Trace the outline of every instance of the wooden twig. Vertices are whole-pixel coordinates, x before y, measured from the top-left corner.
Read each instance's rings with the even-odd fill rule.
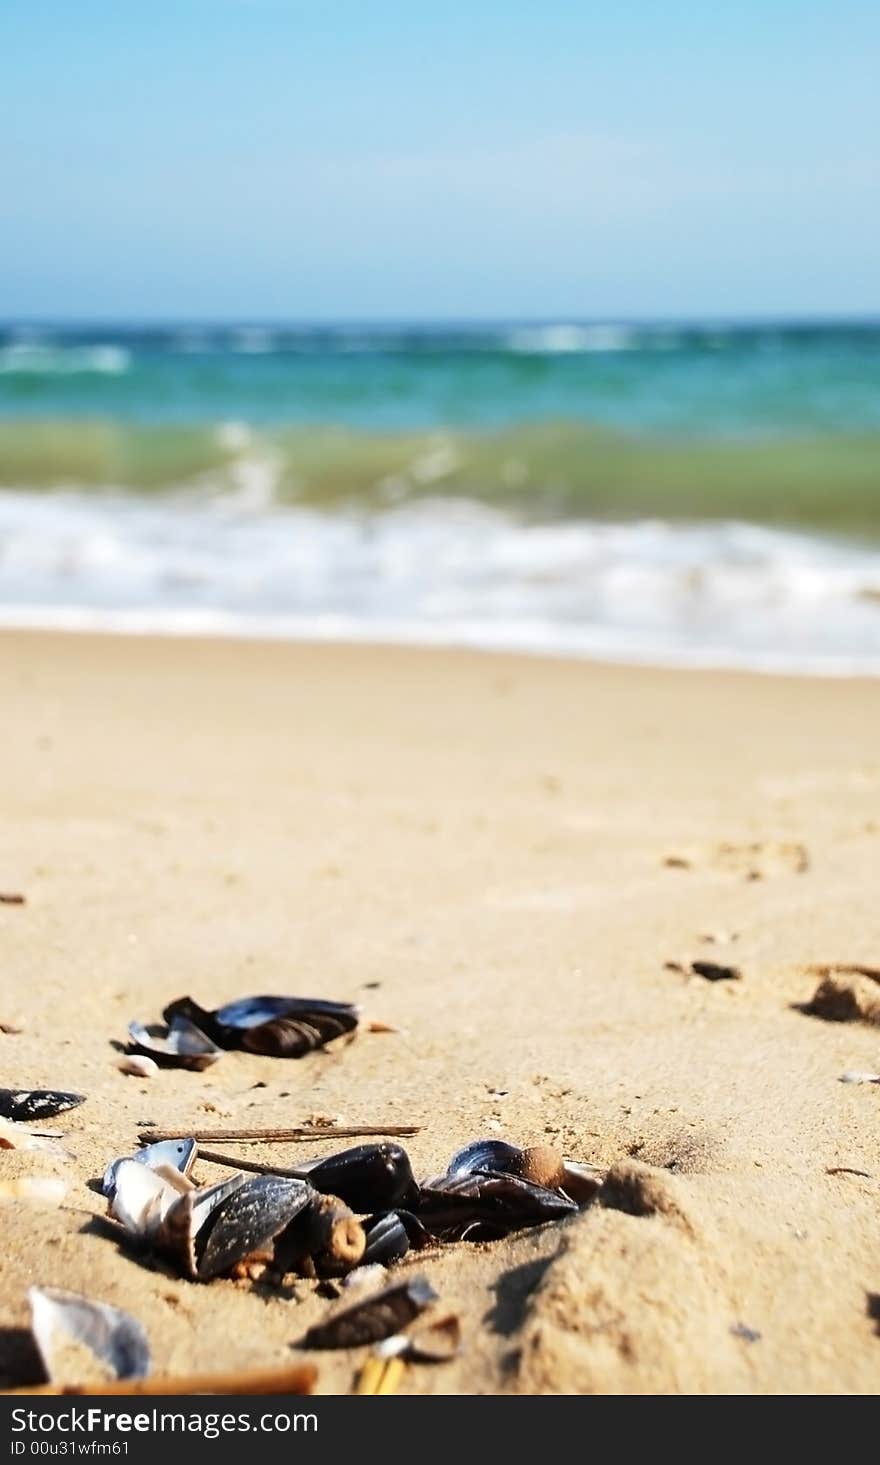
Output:
[[[407,1137],[421,1133],[422,1126],[387,1125],[351,1126],[326,1125],[288,1128],[216,1129],[199,1129],[189,1128],[167,1129],[150,1128],[139,1133],[141,1144],[150,1144],[162,1141],[193,1138],[199,1142],[224,1141],[275,1143],[289,1143],[311,1142],[322,1139],[374,1137]]]
[[[271,1174],[285,1178],[291,1178],[295,1179],[306,1178],[306,1172],[300,1169],[292,1168],[284,1168],[253,1161],[211,1150],[199,1149],[199,1159],[214,1164],[238,1170],[261,1174]]]
[[[273,1369],[234,1371],[178,1376],[157,1376],[83,1385],[58,1385],[50,1384],[0,1391],[0,1396],[65,1395],[187,1395],[206,1394],[229,1395],[311,1395],[317,1376],[317,1368],[309,1363]]]

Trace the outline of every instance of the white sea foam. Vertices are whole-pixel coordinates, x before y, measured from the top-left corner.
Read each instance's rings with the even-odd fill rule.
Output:
[[[0,494],[0,624],[149,632],[330,638],[466,645],[639,662],[880,676],[880,551],[741,523],[674,525],[662,522],[525,524],[477,504],[437,500],[388,508],[382,513],[320,511],[272,504],[273,464],[251,464],[235,495],[150,500],[69,492]]]
[[[102,375],[123,375],[130,366],[130,352],[117,344],[98,344],[80,347],[58,346],[36,340],[22,340],[0,347],[0,374],[18,374],[65,375],[84,373],[94,373]]]
[[[618,325],[597,325],[558,324],[518,328],[507,337],[507,346],[513,351],[538,354],[599,353],[623,351],[631,349],[639,344],[639,333],[629,327]]]

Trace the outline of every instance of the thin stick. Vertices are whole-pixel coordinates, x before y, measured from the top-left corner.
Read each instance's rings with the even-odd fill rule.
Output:
[[[400,1125],[346,1126],[328,1125],[290,1128],[242,1129],[208,1129],[200,1130],[187,1128],[167,1130],[154,1128],[144,1130],[138,1135],[142,1144],[150,1144],[162,1141],[192,1138],[198,1141],[227,1141],[275,1143],[280,1142],[301,1143],[321,1139],[371,1137],[407,1137],[421,1133],[422,1126],[404,1126]]]
[[[318,1371],[313,1364],[300,1365],[273,1369],[174,1376],[156,1376],[85,1385],[44,1385],[1,1391],[0,1395],[56,1395],[185,1395],[206,1394],[229,1395],[311,1395]]]
[[[252,1161],[215,1151],[200,1149],[199,1154],[199,1159],[214,1164],[219,1165],[233,1169],[261,1174],[271,1174],[285,1178],[301,1179],[306,1177],[306,1172],[300,1169],[283,1168]]]

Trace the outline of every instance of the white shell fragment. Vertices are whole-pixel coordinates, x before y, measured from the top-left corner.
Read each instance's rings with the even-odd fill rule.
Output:
[[[61,1289],[32,1287],[28,1292],[32,1316],[31,1330],[49,1381],[64,1386],[98,1383],[146,1376],[150,1361],[148,1341],[140,1323],[126,1312],[109,1304],[92,1301],[82,1295]]]
[[[145,1055],[133,1054],[126,1054],[117,1060],[116,1067],[123,1074],[144,1078],[151,1078],[156,1076],[159,1071],[158,1064],[151,1058]]]
[[[116,1178],[119,1167],[129,1159],[156,1171],[166,1172],[166,1167],[176,1170],[182,1175],[188,1178],[197,1154],[197,1145],[194,1139],[189,1138],[180,1140],[168,1140],[144,1147],[138,1150],[131,1156],[117,1158],[109,1163],[102,1179],[102,1191],[105,1196],[112,1198],[116,1188]]]
[[[0,1149],[44,1152],[61,1159],[69,1159],[70,1155],[59,1142],[57,1133],[41,1133],[37,1131],[31,1131],[18,1124],[0,1119]]]
[[[880,1084],[880,1074],[856,1070],[848,1070],[839,1076],[839,1082],[850,1084],[862,1084],[869,1083]]]
[[[201,1071],[215,1062],[222,1056],[222,1050],[193,1023],[181,1015],[175,1015],[165,1031],[151,1031],[149,1027],[135,1020],[129,1024],[129,1037],[133,1047],[159,1063]]]

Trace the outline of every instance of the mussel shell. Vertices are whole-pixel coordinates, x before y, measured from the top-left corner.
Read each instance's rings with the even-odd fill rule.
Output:
[[[410,1211],[384,1211],[369,1217],[364,1223],[366,1235],[366,1247],[362,1261],[363,1265],[380,1263],[386,1265],[405,1256],[412,1247],[421,1248],[429,1243],[429,1235],[419,1218]]]
[[[154,1170],[160,1166],[171,1166],[188,1177],[197,1154],[197,1143],[193,1138],[179,1140],[166,1140],[139,1149],[130,1156],[116,1158],[107,1165],[102,1181],[102,1193],[111,1199],[116,1189],[116,1175],[119,1167],[124,1159],[131,1159]]]
[[[240,1049],[269,1056],[299,1057],[356,1028],[359,1020],[358,1009],[353,1005],[320,999],[277,996],[255,996],[234,1000],[213,1011],[206,1010],[189,997],[180,998],[168,1005],[163,1014],[167,1022],[181,1015],[195,1023],[219,1046],[226,1049]]]
[[[148,1372],[150,1364],[149,1344],[141,1324],[126,1312],[109,1304],[92,1301],[82,1295],[62,1289],[31,1287],[28,1292],[32,1315],[32,1333],[49,1381],[61,1384],[73,1384],[87,1382],[82,1378],[67,1378],[57,1365],[53,1340],[59,1334],[90,1351],[102,1366],[102,1371],[117,1379],[144,1377]]]
[[[199,1071],[213,1064],[221,1055],[221,1049],[193,1022],[182,1016],[177,1016],[170,1020],[165,1034],[153,1032],[147,1025],[134,1021],[129,1024],[129,1035],[132,1048],[151,1056],[159,1065],[179,1067]]]
[[[143,1244],[155,1244],[165,1217],[180,1198],[181,1190],[170,1179],[168,1173],[159,1173],[154,1169],[127,1157],[115,1162],[114,1187],[110,1202],[110,1215],[119,1222],[130,1237]]]
[[[576,1212],[578,1206],[567,1196],[534,1184],[515,1175],[482,1171],[478,1173],[444,1179],[442,1183],[421,1188],[416,1214],[430,1234],[445,1238],[470,1236],[476,1240],[502,1236],[512,1231],[561,1219]]]
[[[499,1173],[521,1173],[524,1157],[522,1147],[497,1139],[478,1139],[461,1148],[452,1156],[447,1167],[446,1176],[454,1178],[484,1171]]]
[[[305,1164],[299,1167],[316,1191],[338,1196],[356,1212],[365,1213],[415,1203],[418,1191],[409,1158],[402,1146],[389,1142],[359,1145]]]
[[[203,1281],[225,1272],[251,1253],[260,1251],[272,1243],[309,1203],[314,1192],[307,1182],[267,1174],[251,1177],[220,1207],[214,1220],[196,1240],[197,1274]]]
[[[85,1101],[85,1095],[63,1091],[19,1090],[4,1088],[0,1090],[0,1117],[17,1122],[28,1122],[50,1118],[62,1112],[72,1109]]]
[[[398,1333],[438,1298],[437,1294],[425,1278],[412,1278],[368,1295],[337,1312],[325,1322],[312,1327],[302,1340],[301,1346],[308,1348],[352,1347],[375,1342]]]

